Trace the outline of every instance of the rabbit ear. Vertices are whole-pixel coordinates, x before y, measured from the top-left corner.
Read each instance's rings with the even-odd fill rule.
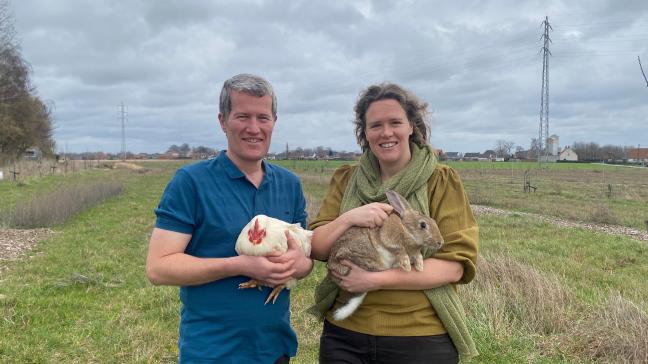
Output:
[[[387,198],[390,204],[394,209],[395,212],[402,218],[406,210],[411,210],[411,206],[409,204],[406,199],[396,192],[392,190],[387,190],[386,193]]]

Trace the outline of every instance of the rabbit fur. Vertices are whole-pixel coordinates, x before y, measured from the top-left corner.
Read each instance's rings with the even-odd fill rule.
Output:
[[[327,265],[328,271],[334,271],[342,275],[349,275],[350,268],[341,264],[341,260],[348,260],[368,271],[380,271],[399,267],[406,271],[411,271],[411,265],[418,271],[423,271],[423,262],[422,249],[426,247],[435,252],[439,250],[443,243],[443,239],[435,220],[413,209],[403,197],[394,191],[388,189],[386,193],[388,201],[393,208],[395,213],[390,214],[380,227],[375,228],[355,227],[350,228],[332,245]],[[338,321],[346,319],[359,307],[367,292],[354,294],[349,302],[335,311],[334,319]],[[329,273],[329,277],[335,281],[335,277]]]

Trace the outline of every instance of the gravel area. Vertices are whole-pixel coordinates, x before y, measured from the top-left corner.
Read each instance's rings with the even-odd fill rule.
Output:
[[[27,230],[19,229],[0,229],[0,273],[6,269],[6,262],[20,259],[26,256],[37,243],[45,239],[53,234],[53,231],[49,229],[31,229]]]
[[[517,212],[479,205],[472,205],[473,211],[476,215],[483,215],[487,214],[504,216],[514,214],[531,217],[564,227],[575,227],[587,229],[609,234],[628,236],[637,240],[644,241],[648,241],[648,232],[628,227],[621,226],[565,220],[556,217],[524,212]]]

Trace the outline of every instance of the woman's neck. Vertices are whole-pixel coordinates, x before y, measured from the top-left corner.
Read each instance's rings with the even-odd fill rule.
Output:
[[[399,161],[398,163],[390,164],[386,164],[379,162],[381,180],[383,183],[398,173],[405,168],[411,159],[411,155],[409,159],[403,162]]]

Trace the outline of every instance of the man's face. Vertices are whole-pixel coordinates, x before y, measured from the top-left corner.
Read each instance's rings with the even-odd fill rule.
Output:
[[[272,98],[268,95],[261,97],[254,96],[244,93],[233,91],[231,95],[231,111],[226,121],[223,114],[219,114],[219,119],[221,126],[226,134],[228,142],[227,155],[234,163],[240,166],[251,163],[255,164],[261,160],[267,154],[271,140],[272,132],[275,122],[272,112]]]

